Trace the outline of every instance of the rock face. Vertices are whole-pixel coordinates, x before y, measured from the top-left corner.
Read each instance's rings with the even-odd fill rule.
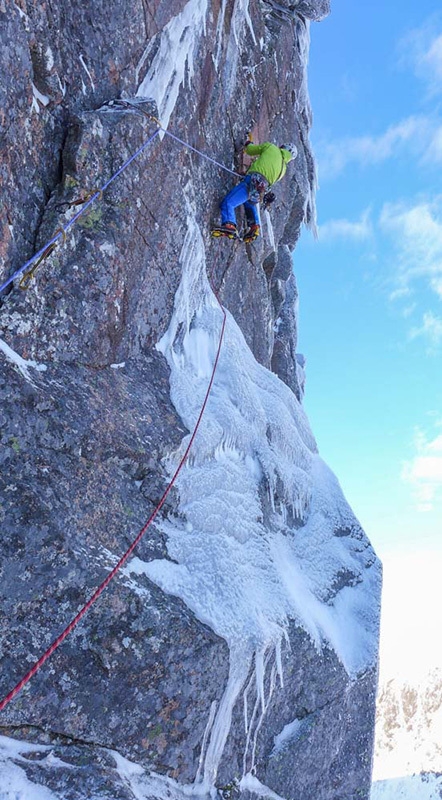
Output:
[[[264,235],[253,246],[211,241],[207,232],[234,177],[167,135],[159,135],[87,210],[38,267],[27,291],[9,285],[0,310],[1,562],[1,696],[5,695],[78,612],[127,548],[161,499],[195,421],[207,383],[220,327],[220,313],[206,277],[206,271],[228,313],[225,339],[205,425],[185,470],[129,562],[78,627],[0,716],[0,799],[18,779],[34,797],[71,799],[182,797],[180,786],[196,783],[195,796],[222,786],[225,797],[278,796],[306,800],[350,800],[368,797],[373,737],[380,571],[376,557],[335,482],[321,463],[302,408],[303,371],[296,356],[296,284],[290,259],[303,223],[314,227],[315,168],[308,137],[311,119],[306,82],[310,22],[328,14],[328,0],[297,2],[265,0],[151,0],[79,4],[2,0],[0,7],[2,202],[0,213],[0,280],[5,281],[81,209],[75,202],[102,187],[155,130],[155,123],[138,115],[102,111],[103,104],[118,97],[153,96],[164,128],[232,170],[240,168],[243,133],[252,129],[256,141],[295,141],[300,154],[276,190],[274,209],[263,218]]]

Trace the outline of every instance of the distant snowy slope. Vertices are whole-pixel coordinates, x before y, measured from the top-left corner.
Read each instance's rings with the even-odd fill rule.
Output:
[[[375,782],[373,785],[370,800],[440,800],[442,797],[442,776],[430,775],[417,775]]]
[[[402,776],[416,776],[412,786],[418,782],[420,774],[442,774],[442,647],[437,631],[441,595],[440,578],[442,563],[440,554],[423,552],[417,553],[393,554],[384,561],[383,609],[381,627],[380,681],[377,702],[375,748],[373,773],[376,786],[395,785]],[[432,781],[425,783],[419,796],[425,799]]]
[[[442,669],[434,669],[423,675],[419,681],[409,682],[395,678],[380,686],[378,697],[374,773],[376,778],[393,778],[401,775],[432,771],[442,773]]]

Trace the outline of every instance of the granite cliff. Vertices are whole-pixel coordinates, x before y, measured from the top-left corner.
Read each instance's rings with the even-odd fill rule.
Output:
[[[18,782],[26,797],[71,800],[215,796],[251,798],[262,796],[312,800],[362,800],[369,796],[374,724],[380,581],[380,564],[330,470],[322,462],[302,406],[304,374],[296,355],[297,291],[291,256],[303,224],[315,227],[315,166],[309,142],[311,119],[306,70],[311,24],[329,13],[328,0],[150,0],[84,3],[0,0],[1,138],[0,281],[4,281],[70,220],[79,206],[71,204],[97,190],[155,130],[155,123],[132,113],[110,113],[105,105],[116,98],[153,97],[163,127],[231,169],[237,169],[244,132],[252,129],[256,141],[295,141],[299,155],[276,190],[274,209],[263,217],[263,236],[252,246],[211,240],[207,232],[234,177],[167,135],[159,135],[84,214],[37,269],[26,292],[11,284],[3,294],[0,320],[1,602],[1,696],[5,695],[75,615],[138,533],[161,497],[188,442],[204,398],[220,336],[222,314],[211,287],[215,287],[227,314],[218,368],[205,414],[184,470],[136,552],[77,628],[0,716],[0,798],[10,798]]]

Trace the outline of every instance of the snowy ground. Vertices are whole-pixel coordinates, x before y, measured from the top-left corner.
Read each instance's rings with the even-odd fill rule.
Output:
[[[411,776],[375,782],[372,787],[371,796],[370,800],[440,800],[442,797],[442,776],[437,777],[433,775],[424,776],[416,775]]]
[[[51,746],[32,744],[0,735],[0,800],[65,800],[65,788],[61,791],[51,789],[44,785],[46,779],[51,784],[51,774],[63,771],[72,774],[80,774],[80,786],[84,785],[81,779],[82,766],[77,766],[56,756]],[[134,800],[185,800],[208,797],[202,784],[198,788],[194,785],[181,786],[168,777],[146,772],[143,767],[127,759],[114,750],[102,750],[113,759],[114,765],[109,771],[114,773],[115,791],[124,793],[124,797],[132,796]],[[240,789],[253,791],[258,797],[264,797],[268,800],[285,800],[250,774],[245,774],[239,785]],[[92,800],[106,800],[110,797],[106,788],[103,793],[97,788],[88,797]],[[26,767],[32,766],[36,782],[27,776]],[[219,796],[216,790],[212,788],[210,796],[213,800]],[[74,788],[75,796],[80,797]],[[63,778],[59,783],[64,784]],[[98,785],[103,781],[97,780]],[[117,793],[114,800],[118,799]]]

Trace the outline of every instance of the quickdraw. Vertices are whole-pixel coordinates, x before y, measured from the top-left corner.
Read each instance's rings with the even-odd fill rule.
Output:
[[[57,236],[57,241],[52,242],[44,251],[38,260],[33,265],[30,270],[23,275],[18,284],[21,290],[27,290],[29,287],[37,269],[46,258],[54,251],[58,244],[60,235],[63,239],[64,244],[66,241],[66,231],[62,228],[60,228],[55,231],[53,238]]]
[[[101,200],[103,196],[103,192],[100,188],[96,188],[85,193],[81,193],[79,197],[73,200],[64,202],[57,204],[56,208],[60,209],[64,207],[76,207],[84,204],[90,199],[96,195],[97,195],[97,199]]]

